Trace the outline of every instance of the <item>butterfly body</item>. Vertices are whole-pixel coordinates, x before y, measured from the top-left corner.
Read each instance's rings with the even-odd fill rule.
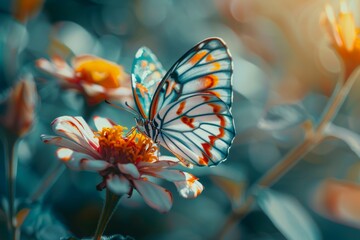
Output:
[[[229,52],[224,42],[217,38],[208,38],[196,45],[186,53],[171,67],[169,71],[165,72],[155,56],[150,50],[144,47],[140,48],[135,57],[132,74],[132,81],[134,98],[139,115],[136,120],[138,130],[142,132],[169,150],[186,165],[193,164],[201,166],[207,166],[216,165],[226,159],[235,134],[234,124],[231,112],[232,94],[232,60]]]
[[[158,128],[158,124],[153,121],[140,117],[141,118],[136,118],[137,129],[142,133],[153,139],[153,141],[159,144],[161,143],[158,141],[158,137],[160,132],[160,128]]]

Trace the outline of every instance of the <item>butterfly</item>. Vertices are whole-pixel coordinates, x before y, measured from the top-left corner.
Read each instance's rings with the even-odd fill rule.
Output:
[[[136,54],[132,69],[132,88],[137,115],[136,119],[137,129],[170,151],[183,163],[187,165],[210,166],[218,164],[226,159],[235,134],[234,122],[231,111],[232,97],[232,58],[226,45],[220,38],[209,38],[200,42],[187,52],[166,72],[154,54],[147,47],[141,47]]]

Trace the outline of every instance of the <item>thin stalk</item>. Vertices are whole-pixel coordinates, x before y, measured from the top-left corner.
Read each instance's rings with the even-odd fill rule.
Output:
[[[41,200],[45,195],[51,188],[61,175],[64,171],[65,167],[63,163],[59,161],[56,164],[46,175],[32,195],[30,196],[28,200],[28,204],[31,206],[34,203]],[[15,227],[16,235],[20,237],[20,229],[23,223],[32,210],[31,207],[27,208],[25,208],[20,210],[17,214],[15,223],[16,223]]]
[[[18,163],[17,154],[18,138],[14,135],[10,133],[6,133],[3,140],[4,145],[5,159],[6,171],[6,175],[8,199],[8,207],[9,205],[8,214],[8,224],[10,239],[16,239],[14,216],[15,216],[15,203],[16,181],[17,169]]]
[[[56,165],[46,174],[45,178],[41,182],[34,193],[30,196],[29,201],[30,204],[40,200],[51,188],[61,175],[64,172],[65,168],[64,164],[60,161],[57,161]]]
[[[313,133],[306,135],[304,141],[287,154],[280,162],[271,169],[253,185],[252,189],[257,186],[264,187],[269,187],[271,186],[295,165],[323,139],[323,132],[336,115],[344,102],[352,86],[360,74],[360,69],[356,69],[343,84],[341,80],[336,87],[331,98],[328,103]],[[249,194],[242,205],[237,209],[236,209],[230,214],[222,228],[217,235],[216,239],[223,239],[230,228],[238,221],[247,215],[250,211],[255,200],[253,196]]]
[[[110,219],[115,211],[117,207],[117,205],[121,197],[120,195],[117,195],[113,193],[109,190],[107,188],[106,193],[105,203],[104,203],[100,218],[99,219],[96,231],[94,235],[94,240],[101,240],[102,235],[104,232]]]

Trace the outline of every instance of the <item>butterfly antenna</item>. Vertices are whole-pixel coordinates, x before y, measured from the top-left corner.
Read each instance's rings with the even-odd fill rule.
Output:
[[[133,111],[133,113],[134,113],[138,116],[139,116],[138,112],[126,102],[125,103],[125,104],[129,109]]]
[[[138,116],[138,113],[132,108],[127,104],[127,102],[125,103],[128,108],[125,108],[123,107],[112,103],[107,100],[105,100],[106,103],[115,108],[122,110],[124,110],[134,115]]]

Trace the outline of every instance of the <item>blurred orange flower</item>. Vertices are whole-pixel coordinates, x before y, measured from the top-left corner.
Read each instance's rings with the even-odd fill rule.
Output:
[[[29,19],[38,13],[43,4],[44,0],[33,0],[29,1],[25,0],[16,0],[14,1],[13,10],[13,14],[14,18],[23,23],[24,23]]]
[[[158,146],[149,138],[133,129],[129,134],[124,134],[125,128],[115,124],[110,120],[105,118],[95,117],[94,120],[98,132],[93,132],[82,117],[75,117],[63,116],[54,120],[52,124],[54,132],[59,136],[55,136],[41,135],[42,139],[45,143],[52,144],[61,147],[57,152],[58,158],[65,162],[68,167],[75,170],[84,170],[97,172],[102,176],[103,180],[97,187],[98,191],[106,188],[116,194],[120,195],[127,194],[131,196],[133,189],[137,190],[149,206],[161,212],[165,212],[169,211],[172,205],[172,196],[169,191],[150,181],[152,177],[164,179],[173,182],[177,188],[181,196],[185,198],[195,198],[202,192],[203,188],[202,184],[198,182],[196,177],[186,172],[170,168],[177,167],[180,163],[178,159],[164,156],[159,156]]]
[[[355,226],[360,227],[360,185],[350,182],[333,179],[330,179],[325,181],[318,187],[316,196],[316,209],[322,214],[335,220]]]
[[[326,29],[331,39],[332,45],[336,50],[343,60],[345,65],[346,70],[345,74],[346,78],[350,75],[353,70],[360,64],[360,39],[358,33],[359,29],[356,25],[353,13],[356,13],[350,7],[346,0],[339,0],[340,7],[340,11],[337,17],[336,17],[333,6],[327,4],[325,7],[325,13],[326,17],[325,19]]]
[[[72,66],[68,65],[66,61],[60,57],[56,56],[52,58],[52,62],[45,59],[39,59],[36,64],[42,70],[58,78],[62,87],[76,90],[84,94],[89,104],[97,104],[104,100],[110,100],[122,102],[127,102],[131,104],[132,98],[131,84],[129,75],[124,71],[123,67],[117,64],[95,56],[87,55],[81,55],[72,59]]]
[[[216,0],[220,12],[227,18],[228,24],[241,40],[238,44],[245,46],[245,51],[250,54],[254,54],[262,60],[253,62],[265,72],[267,76],[267,80],[270,84],[270,91],[275,92],[270,97],[268,105],[280,104],[297,102],[302,99],[311,91],[321,92],[322,94],[330,96],[335,86],[339,70],[338,61],[322,40],[324,33],[322,27],[319,23],[319,16],[323,12],[324,4],[324,0],[280,0],[274,1],[252,0]],[[325,57],[326,65],[322,62]]]
[[[6,103],[6,111],[5,116],[0,118],[0,122],[6,129],[20,137],[29,131],[33,123],[35,114],[34,110],[37,97],[37,93],[35,84],[32,79],[21,80],[21,81],[17,83],[10,93]]]

